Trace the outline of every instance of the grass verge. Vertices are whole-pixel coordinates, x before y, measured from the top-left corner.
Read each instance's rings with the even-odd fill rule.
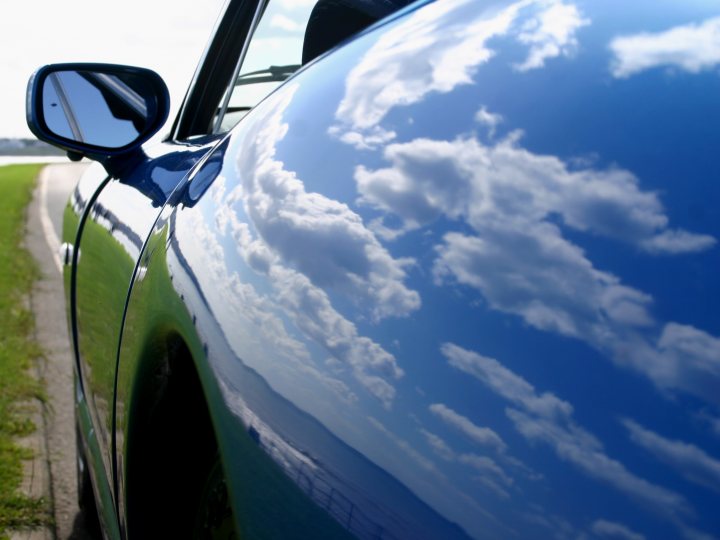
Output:
[[[32,459],[31,452],[17,445],[15,439],[33,433],[36,427],[23,411],[23,404],[33,399],[44,399],[43,387],[29,372],[42,353],[33,335],[34,319],[27,305],[32,286],[39,274],[35,262],[23,246],[26,207],[31,200],[35,179],[42,165],[16,165],[0,167],[0,535],[0,539],[8,538],[10,530],[36,527],[48,521],[47,504],[44,500],[29,498],[18,491],[23,477],[23,460]]]

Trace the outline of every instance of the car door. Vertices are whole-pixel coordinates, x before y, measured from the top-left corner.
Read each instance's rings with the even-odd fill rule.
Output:
[[[82,222],[76,247],[81,255],[76,263],[73,296],[75,309],[76,343],[78,357],[80,361],[83,386],[107,473],[112,472],[112,432],[115,373],[118,343],[128,288],[145,239],[165,198],[203,152],[207,145],[190,145],[164,144],[159,148],[162,155],[152,160],[152,165],[142,166],[125,176],[115,177],[99,174],[95,169],[78,187],[78,191],[91,191],[92,187],[99,184],[97,191],[87,202],[85,218]]]
[[[682,64],[668,72],[631,60],[613,65],[617,15],[609,5],[585,6],[572,17],[584,57],[538,46],[528,35],[553,17],[548,3],[488,10],[472,2],[436,2],[359,39],[296,78],[242,120],[215,162],[210,158],[191,183],[198,193],[195,204],[178,203],[157,226],[157,254],[147,260],[147,278],[133,290],[137,320],[143,323],[142,289],[160,280],[188,310],[185,324],[198,338],[202,364],[210,374],[238,526],[247,538],[319,538],[320,520],[309,501],[359,538],[708,537],[718,529],[710,464],[716,462],[717,372],[718,315],[716,310],[719,222],[712,211],[717,163],[711,148],[717,132],[716,72]],[[649,2],[630,15],[636,39],[642,39],[657,8]],[[711,25],[689,26],[687,20],[662,23],[663,32],[685,35]]]
[[[113,426],[115,421],[115,391],[118,349],[129,288],[146,238],[165,201],[195,163],[211,149],[221,136],[208,128],[217,108],[258,5],[254,2],[245,3],[236,1],[229,4],[206,51],[171,135],[167,140],[143,149],[143,158],[126,164],[120,156],[117,168],[108,173],[98,165],[91,167],[81,180],[66,210],[66,227],[64,241],[73,246],[76,254],[74,266],[66,275],[81,392],[86,408],[81,407],[80,417],[85,412],[92,425],[90,451],[98,453],[89,461],[103,464],[104,471],[94,475],[115,502],[115,475]]]
[[[129,295],[123,327],[116,379],[115,458],[118,489],[117,496],[121,523],[125,524],[130,536],[154,527],[167,533],[166,522],[162,516],[180,511],[189,514],[193,505],[187,502],[202,489],[193,489],[195,479],[203,468],[204,452],[198,452],[191,442],[213,434],[195,432],[193,417],[204,405],[191,406],[193,393],[185,387],[175,393],[169,372],[181,371],[174,362],[165,361],[164,355],[178,354],[174,345],[168,345],[180,325],[190,335],[195,321],[191,314],[183,319],[183,299],[173,294],[172,280],[181,274],[156,275],[147,263],[170,246],[173,253],[179,253],[173,237],[161,233],[150,237],[140,260]],[[222,91],[207,95],[197,92],[192,93],[176,127],[176,137],[192,141],[201,134],[210,138],[220,136],[238,123],[242,124],[245,114],[310,59],[304,53],[305,30],[316,3],[292,3],[271,0],[258,4],[250,29],[251,36],[233,58],[232,52],[225,53],[229,61],[220,62],[212,54],[199,69],[202,74],[209,61],[231,66],[231,76]],[[177,205],[193,207],[212,176],[208,173],[221,162],[226,145],[219,143],[208,158],[201,161],[169,200],[162,215],[167,216]],[[169,493],[184,493],[182,505],[155,503]],[[167,394],[183,393],[182,405],[169,407]],[[179,424],[182,437],[177,441],[171,424]],[[202,352],[194,356],[202,364]],[[159,228],[167,217],[158,219]],[[153,480],[148,486],[147,477],[152,476]],[[281,28],[277,21],[286,21]]]
[[[168,138],[158,144],[139,146],[158,129],[140,125],[150,114],[129,115],[134,106],[149,107],[146,103],[136,103],[133,86],[120,84],[121,96],[114,94],[118,83],[112,78],[125,69],[127,77],[138,77],[136,68],[95,64],[50,66],[39,72],[36,87],[50,90],[32,92],[33,122],[38,133],[74,154],[86,155],[101,162],[106,170],[95,166],[80,182],[67,211],[65,241],[72,246],[72,266],[66,274],[78,373],[78,418],[92,465],[102,507],[122,513],[122,478],[126,398],[140,372],[131,371],[128,380],[121,380],[128,367],[120,364],[119,347],[122,342],[129,296],[134,282],[141,280],[143,269],[139,264],[149,234],[169,197],[231,127],[270,92],[303,65],[354,32],[397,7],[392,2],[361,25],[355,25],[315,47],[312,54],[306,54],[304,31],[315,3],[290,4],[263,0],[252,2],[230,1],[196,74],[184,104]],[[86,79],[109,81],[110,86],[95,86],[107,107],[113,99],[129,110],[119,115],[109,106],[109,123],[92,115],[76,116],[91,110],[80,102],[66,99],[63,81]],[[120,136],[116,127],[130,121],[134,130],[147,134],[124,147],[112,141]],[[91,141],[111,141],[94,147],[85,137],[86,127],[99,136]],[[118,381],[126,385],[118,395]]]

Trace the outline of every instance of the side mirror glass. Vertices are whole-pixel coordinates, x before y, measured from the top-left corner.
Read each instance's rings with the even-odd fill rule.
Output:
[[[117,155],[133,150],[157,132],[167,118],[169,107],[169,98],[166,86],[159,75],[149,70],[134,67],[99,64],[60,64],[43,67],[29,80],[27,118],[29,127],[38,138],[67,150],[88,155]]]

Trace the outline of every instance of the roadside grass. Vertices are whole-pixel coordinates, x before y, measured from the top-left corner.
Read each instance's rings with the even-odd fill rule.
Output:
[[[85,223],[82,235],[83,264],[78,267],[78,283],[82,284],[77,290],[77,308],[78,326],[82,337],[79,341],[80,354],[84,361],[85,375],[92,391],[92,404],[106,430],[110,430],[112,423],[112,407],[114,391],[118,333],[121,328],[127,294],[134,267],[134,260],[128,253],[126,248],[114,237],[110,231],[98,223],[88,219]],[[97,271],[102,268],[102,279],[97,279]],[[98,302],[98,297],[104,301]]]
[[[8,538],[11,530],[32,528],[48,522],[47,501],[27,497],[18,491],[23,478],[23,460],[32,459],[32,452],[16,444],[15,439],[31,434],[37,428],[25,414],[23,404],[34,399],[44,400],[43,386],[29,373],[42,352],[33,335],[34,319],[27,304],[33,283],[40,273],[32,257],[23,247],[26,208],[31,199],[36,176],[42,165],[15,165],[0,167],[0,535],[0,539]]]

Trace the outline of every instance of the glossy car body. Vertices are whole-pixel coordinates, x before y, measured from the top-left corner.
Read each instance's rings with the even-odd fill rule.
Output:
[[[711,538],[720,535],[720,319],[719,311],[720,93],[720,9],[706,2],[486,2],[444,0],[413,5],[336,48],[292,77],[249,112],[227,136],[199,133],[220,93],[212,81],[230,75],[220,60],[243,39],[252,3],[231,3],[170,136],[114,177],[97,165],[82,178],[65,214],[64,239],[75,246],[75,259],[65,274],[78,363],[77,412],[105,532],[109,537],[155,537],[190,510],[215,462],[221,463],[236,531],[240,538]],[[227,28],[241,29],[229,45]]]

